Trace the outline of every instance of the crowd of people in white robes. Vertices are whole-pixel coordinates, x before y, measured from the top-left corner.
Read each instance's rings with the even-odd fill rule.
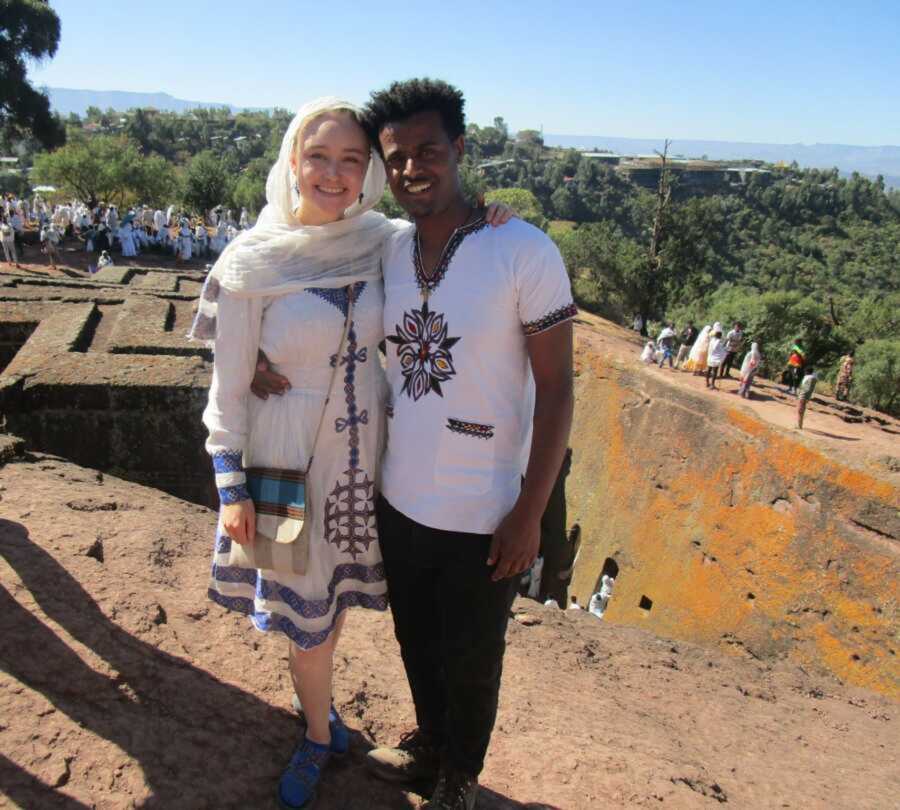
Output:
[[[37,230],[41,249],[53,267],[59,261],[62,244],[66,240],[77,240],[88,253],[109,257],[117,251],[125,258],[136,257],[147,251],[167,252],[173,254],[178,262],[217,257],[240,232],[252,227],[253,221],[245,207],[236,219],[231,209],[218,206],[204,216],[190,217],[172,204],[165,210],[139,205],[121,213],[116,205],[101,203],[92,206],[77,200],[50,205],[37,193],[31,199],[10,194],[4,197],[0,206],[0,236],[5,262],[18,265],[24,251],[26,229]]]

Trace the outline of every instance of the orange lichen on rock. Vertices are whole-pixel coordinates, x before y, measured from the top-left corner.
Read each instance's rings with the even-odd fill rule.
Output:
[[[672,384],[667,378],[596,347],[580,341],[573,469],[568,488],[571,518],[582,524],[582,547],[572,587],[582,605],[590,599],[607,558],[615,559],[619,572],[605,621],[640,625],[666,636],[728,647],[761,658],[783,655],[891,696],[900,698],[900,676],[893,637],[897,625],[900,540],[897,536],[898,489],[890,480],[879,478],[814,449],[745,409],[720,406],[716,400]]]

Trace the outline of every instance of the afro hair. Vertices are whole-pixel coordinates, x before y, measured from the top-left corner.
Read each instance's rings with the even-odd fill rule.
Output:
[[[392,83],[388,89],[373,92],[363,114],[364,126],[375,144],[379,145],[379,133],[388,123],[403,121],[419,113],[436,111],[440,116],[444,129],[449,139],[454,140],[465,133],[464,98],[462,92],[444,81],[425,78]]]

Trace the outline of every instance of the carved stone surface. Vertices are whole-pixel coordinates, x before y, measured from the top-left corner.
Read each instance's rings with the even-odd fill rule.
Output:
[[[92,277],[46,278],[27,271],[0,273],[0,406],[8,431],[24,437],[32,449],[58,454],[90,468],[109,471],[199,503],[213,504],[215,498],[208,459],[202,446],[206,434],[200,420],[211,372],[211,353],[207,347],[187,340],[186,336],[203,279],[202,272],[106,268]]]

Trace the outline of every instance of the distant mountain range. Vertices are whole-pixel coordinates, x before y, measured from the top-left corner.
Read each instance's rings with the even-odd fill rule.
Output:
[[[122,91],[102,91],[45,87],[41,89],[48,94],[53,109],[65,117],[73,112],[83,117],[89,107],[94,106],[104,111],[110,108],[117,111],[126,111],[133,108],[150,107],[165,111],[180,112],[198,108],[227,108],[233,111],[241,109],[226,103],[203,102],[178,99],[166,93],[137,93]]]
[[[833,144],[776,144],[745,142],[690,140],[674,140],[670,149],[673,155],[729,160],[752,159],[789,163],[796,161],[801,167],[838,168],[845,176],[855,171],[870,177],[881,174],[889,187],[900,188],[900,146],[889,145],[873,147]],[[179,99],[165,93],[136,93],[121,91],[103,91],[57,88],[44,88],[51,100],[52,107],[64,116],[72,112],[83,116],[89,106],[120,111],[141,107],[153,107],[160,110],[179,112],[199,108],[227,108],[232,111],[244,109],[227,103],[202,102]],[[609,136],[545,134],[545,143],[550,146],[609,150],[623,154],[650,154],[662,148],[663,139],[640,139]]]

